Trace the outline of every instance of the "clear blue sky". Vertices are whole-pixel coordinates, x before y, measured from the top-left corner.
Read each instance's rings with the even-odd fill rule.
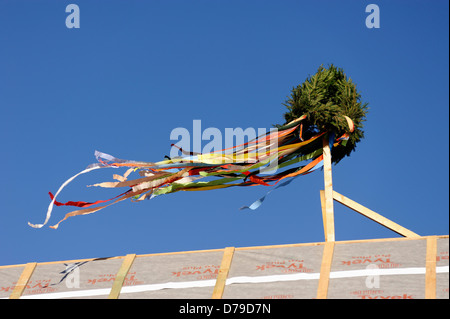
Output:
[[[193,119],[201,119],[203,128],[267,128],[283,122],[284,101],[291,88],[301,83],[321,65],[332,63],[344,69],[357,85],[370,110],[365,127],[366,136],[352,155],[332,168],[335,190],[421,235],[441,235],[449,233],[449,7],[447,0],[424,1],[220,1],[216,0],[168,1],[38,1],[0,0],[0,139],[1,143],[0,214],[0,265],[148,253],[324,241],[319,193],[323,186],[323,173],[319,171],[297,179],[287,187],[273,191],[257,211],[240,211],[239,207],[250,204],[268,191],[268,187],[234,188],[204,192],[179,192],[139,203],[125,201],[94,214],[69,219],[56,230],[30,228],[26,222],[42,223],[50,201],[47,192],[55,192],[65,180],[95,161],[94,151],[99,150],[121,158],[159,162],[170,152],[170,132],[177,127],[191,128]],[[336,241],[399,236],[335,202]],[[67,187],[59,197],[59,201],[107,199],[119,193],[113,190],[86,188],[88,184],[111,180],[116,170],[103,170],[82,176]],[[380,29],[367,29],[365,6],[374,2],[380,7]],[[72,2],[80,7],[80,29],[67,29],[65,8]],[[57,207],[49,224],[55,224],[71,208]]]

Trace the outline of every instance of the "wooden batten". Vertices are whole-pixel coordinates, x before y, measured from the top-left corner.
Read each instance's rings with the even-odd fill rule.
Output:
[[[425,287],[425,299],[436,299],[436,268],[437,246],[437,237],[428,237],[427,240],[426,263]]]
[[[221,299],[225,288],[226,282],[234,253],[235,249],[234,247],[228,247],[226,248],[225,248],[221,264],[212,296],[212,299]]]
[[[405,237],[412,238],[421,238],[421,236],[413,232],[394,222],[379,214],[350,199],[340,194],[333,190],[332,193],[333,199],[342,204],[350,208],[360,214],[374,221],[395,232]]]
[[[24,269],[11,294],[9,298],[10,299],[18,299],[20,298],[28,283],[36,267],[37,263],[33,262],[25,265]]]
[[[125,279],[128,274],[129,270],[131,267],[136,256],[136,254],[128,254],[124,259],[120,268],[115,278],[111,291],[109,295],[109,299],[118,299]]]
[[[324,231],[324,235],[325,241],[328,241],[328,236],[327,227],[326,216],[325,197],[325,192],[324,190],[320,190],[320,198],[322,214]]]
[[[327,299],[331,267],[334,251],[335,241],[329,241],[325,243],[323,251],[322,262],[320,272],[319,283],[318,281],[317,299]]]
[[[334,211],[333,202],[333,193],[332,176],[332,172],[331,151],[329,145],[328,137],[324,137],[323,142],[323,152],[324,182],[325,188],[322,202],[324,203],[325,211],[323,214],[324,218],[324,228],[326,233],[325,237],[325,241],[335,241]],[[322,209],[323,212],[323,206]]]

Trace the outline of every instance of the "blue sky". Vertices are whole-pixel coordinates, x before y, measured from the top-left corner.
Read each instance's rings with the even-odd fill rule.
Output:
[[[250,204],[268,191],[268,187],[234,188],[204,192],[178,192],[139,203],[125,201],[94,214],[69,219],[56,230],[30,228],[26,222],[42,223],[50,200],[47,193],[56,191],[65,180],[95,161],[94,151],[99,150],[121,158],[157,162],[170,153],[170,132],[177,127],[192,128],[193,119],[201,119],[203,128],[267,128],[283,122],[284,102],[292,87],[301,83],[321,65],[334,64],[342,68],[354,81],[370,109],[364,129],[366,137],[352,154],[333,167],[334,190],[421,235],[443,235],[449,233],[449,93],[449,66],[448,1],[231,1],[206,0],[178,1],[43,1],[0,0],[0,130],[2,175],[0,181],[0,265],[150,253],[324,241],[319,192],[323,187],[322,171],[298,178],[287,187],[272,192],[257,211],[240,211],[239,207]],[[335,202],[336,241],[399,236]],[[82,176],[69,185],[59,197],[60,201],[106,199],[119,194],[113,190],[86,188],[88,184],[112,180],[112,170],[100,170]],[[380,29],[367,29],[365,7],[371,2],[380,7]],[[65,8],[72,2],[80,7],[80,29],[67,29]],[[57,206],[49,225],[54,224],[71,209]]]

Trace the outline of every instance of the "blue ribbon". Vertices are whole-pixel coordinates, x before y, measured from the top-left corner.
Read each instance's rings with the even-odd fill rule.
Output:
[[[267,196],[273,191],[277,189],[288,185],[295,179],[302,175],[297,175],[288,180],[284,182],[283,182],[274,188],[267,192],[264,196],[257,200],[249,206],[243,206],[239,209],[241,210],[248,209],[255,210],[260,207]],[[316,165],[314,170],[313,171],[323,166],[323,160]]]

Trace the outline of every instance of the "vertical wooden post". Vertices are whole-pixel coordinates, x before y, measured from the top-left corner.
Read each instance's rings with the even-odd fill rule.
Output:
[[[331,152],[329,145],[328,136],[323,138],[323,142],[324,180],[325,189],[324,192],[324,199],[323,201],[325,205],[324,220],[324,228],[326,232],[325,241],[335,241],[334,213],[333,200],[332,175]]]
[[[316,299],[327,299],[329,283],[329,279],[331,267],[334,251],[334,247],[335,243],[332,241],[330,241],[325,243],[323,251],[322,261],[319,280],[318,285],[317,295]]]
[[[324,234],[325,240],[327,243],[328,239],[327,224],[326,220],[326,216],[325,197],[325,192],[324,190],[320,190],[320,195],[321,207],[323,220]]]
[[[118,272],[116,275],[113,285],[108,298],[111,299],[118,299],[125,279],[128,274],[129,270],[131,267],[136,256],[136,254],[130,254],[126,255]]]
[[[212,299],[221,299],[225,288],[226,282],[234,253],[235,249],[234,247],[228,247],[224,249],[224,252],[221,264],[214,289],[213,292]]]
[[[426,263],[426,274],[425,279],[426,283],[425,290],[425,299],[436,299],[436,266],[437,244],[437,237],[428,237],[427,240]]]

